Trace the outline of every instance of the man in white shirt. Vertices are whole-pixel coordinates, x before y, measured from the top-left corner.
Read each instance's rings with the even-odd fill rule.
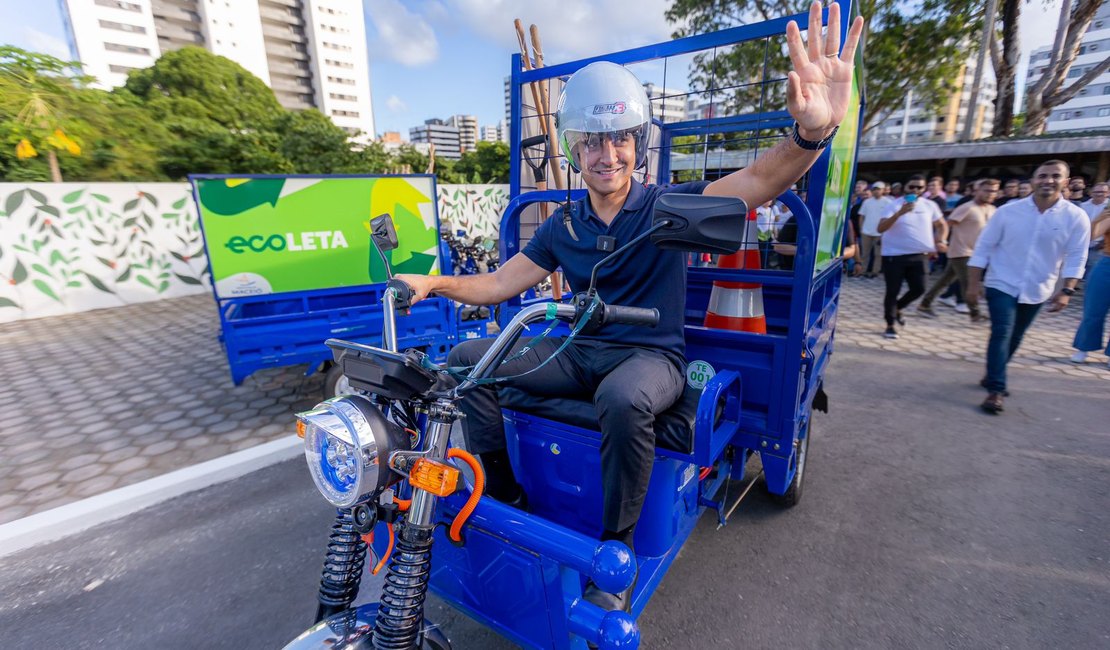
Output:
[[[1037,167],[1032,180],[1034,191],[1032,196],[1010,202],[998,209],[980,235],[969,264],[968,296],[978,296],[983,293],[983,284],[991,321],[991,334],[987,351],[987,373],[980,383],[990,394],[980,407],[987,413],[998,414],[1003,410],[1003,396],[1007,395],[1006,384],[1006,366],[1020,344],[1024,334],[1045,302],[1051,301],[1048,312],[1058,312],[1066,307],[1083,272],[1090,236],[1090,221],[1081,209],[1064,198],[1062,194],[1068,180],[1069,166],[1063,161],[1051,160]],[[1059,292],[1052,294],[1062,269],[1065,280]],[[986,269],[985,282],[980,279]]]
[[[884,316],[887,326],[884,336],[890,339],[899,338],[893,324],[905,325],[901,314],[903,309],[923,294],[925,290],[925,270],[928,257],[937,252],[945,252],[948,229],[939,206],[933,200],[920,197],[926,186],[924,175],[914,175],[905,184],[906,196],[892,204],[887,215],[879,222],[877,230],[882,236],[883,270],[886,287],[884,302]],[[904,281],[909,289],[901,296],[897,296]]]
[[[878,228],[880,220],[889,213],[894,200],[884,196],[886,184],[880,181],[871,184],[871,197],[864,200],[859,209],[861,225],[860,239],[863,269],[867,278],[874,278],[881,271],[882,261],[882,252],[880,247],[881,237]]]

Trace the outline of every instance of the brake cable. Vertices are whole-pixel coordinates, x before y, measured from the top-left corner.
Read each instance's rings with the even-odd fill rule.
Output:
[[[465,373],[472,370],[474,366],[443,368],[424,356],[423,363],[427,369],[435,371],[445,371],[454,378],[461,381],[470,381],[476,385],[487,385],[507,382],[527,375],[537,371],[546,365],[566,349],[590,320],[591,316],[601,302],[600,297],[594,293],[589,304],[585,309],[573,326],[570,333],[559,347],[550,356],[537,366],[520,374],[504,377],[488,377],[476,379],[469,378]],[[500,365],[519,358],[541,340],[547,337],[557,324],[556,319],[544,332],[530,340],[520,351],[502,361]]]

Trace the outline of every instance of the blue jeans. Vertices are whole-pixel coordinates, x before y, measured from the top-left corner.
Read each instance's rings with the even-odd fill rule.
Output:
[[[993,288],[987,288],[986,296],[991,322],[991,332],[987,352],[987,365],[986,388],[991,392],[1003,392],[1006,388],[1006,367],[1010,359],[1019,347],[1025,332],[1032,323],[1043,304],[1020,304],[1017,297]]]
[[[1087,276],[1084,296],[1083,317],[1074,339],[1073,347],[1081,351],[1093,351],[1102,347],[1105,320],[1110,307],[1110,257],[1103,256],[1094,266]],[[1106,348],[1106,354],[1110,356],[1110,341]]]

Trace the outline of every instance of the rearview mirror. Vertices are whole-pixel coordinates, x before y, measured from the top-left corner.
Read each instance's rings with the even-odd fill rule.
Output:
[[[650,237],[653,244],[659,248],[692,252],[706,252],[716,254],[731,254],[736,252],[744,242],[748,209],[744,200],[734,197],[707,196],[697,194],[669,193],[661,196],[655,202],[653,216],[653,226],[660,226]]]
[[[378,249],[382,252],[393,250],[397,248],[398,244],[397,234],[390,215],[386,213],[373,218],[370,223],[372,240]]]

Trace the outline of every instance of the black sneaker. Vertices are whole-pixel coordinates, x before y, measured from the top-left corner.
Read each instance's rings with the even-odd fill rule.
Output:
[[[898,310],[896,313],[895,319],[899,326],[904,326],[906,324],[904,320],[902,311]]]
[[[889,339],[898,339],[899,336],[894,327],[888,327],[884,333],[884,338]]]

